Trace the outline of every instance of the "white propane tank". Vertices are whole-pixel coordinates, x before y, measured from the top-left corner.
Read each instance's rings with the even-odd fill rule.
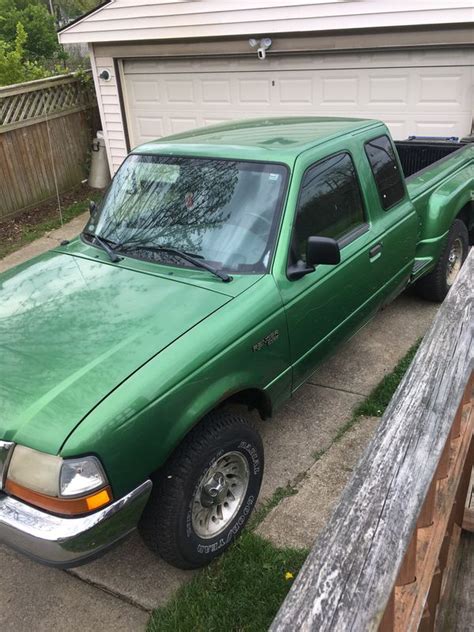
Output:
[[[103,189],[107,187],[111,181],[105,145],[104,136],[102,131],[98,131],[96,138],[93,138],[91,156],[91,165],[88,184],[91,188]]]

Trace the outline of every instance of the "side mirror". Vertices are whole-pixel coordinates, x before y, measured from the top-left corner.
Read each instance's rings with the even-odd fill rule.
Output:
[[[308,238],[306,250],[306,262],[301,261],[290,266],[286,274],[290,280],[296,280],[315,270],[315,266],[319,264],[332,265],[337,265],[340,261],[340,249],[337,241],[331,238],[312,236]]]
[[[95,202],[96,201],[90,200],[89,205],[89,211],[91,216],[93,216],[97,209],[97,206]]]
[[[331,238],[314,236],[308,238],[306,252],[306,262],[308,266],[315,266],[318,264],[335,265],[340,263],[340,249],[337,241]]]

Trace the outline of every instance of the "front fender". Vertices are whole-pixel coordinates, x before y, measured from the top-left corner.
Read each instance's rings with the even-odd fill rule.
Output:
[[[285,315],[278,290],[272,277],[268,276],[219,310],[160,353],[132,375],[87,416],[78,426],[65,443],[61,451],[63,457],[92,453],[101,459],[111,483],[115,497],[126,493],[161,466],[189,430],[224,399],[236,392],[250,388],[280,394],[285,389],[289,397],[291,386],[290,356]],[[269,344],[258,345],[269,333],[279,331]]]

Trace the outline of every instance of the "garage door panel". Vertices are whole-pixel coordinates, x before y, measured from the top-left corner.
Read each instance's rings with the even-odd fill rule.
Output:
[[[409,78],[399,73],[393,74],[391,76],[386,73],[379,73],[369,78],[369,92],[367,105],[376,108],[387,108],[395,106],[407,108],[408,104],[409,84]]]
[[[232,101],[231,95],[232,93],[231,84],[229,80],[225,78],[217,78],[213,79],[203,78],[201,82],[201,87],[202,103],[208,105],[215,105],[230,104]]]
[[[166,102],[169,104],[193,104],[195,101],[195,96],[193,82],[192,78],[185,78],[176,79],[166,78],[165,81],[165,86]]]
[[[436,117],[425,115],[427,116],[416,118],[413,122],[414,131],[413,133],[417,135],[434,136],[460,136],[459,127],[467,129],[471,122],[471,117],[467,115],[464,116],[455,121],[447,117]]]
[[[272,116],[311,115],[379,118],[385,121],[397,139],[412,135],[467,135],[471,130],[473,69],[471,64],[461,65],[460,60],[469,62],[472,58],[457,51],[405,51],[394,53],[367,53],[336,55],[309,55],[284,58],[268,58],[264,63],[249,59],[183,60],[125,60],[123,84],[131,146],[165,135],[230,120]]]
[[[165,127],[163,117],[151,116],[147,117],[145,116],[139,116],[137,119],[138,131],[139,137],[145,141],[150,140],[163,136],[167,133]]]
[[[459,92],[461,77],[457,77],[441,75],[436,77],[425,76],[420,78],[420,103],[428,106],[433,105],[435,106],[448,104],[452,105],[461,106],[457,97]]]
[[[350,104],[358,104],[359,82],[359,78],[355,76],[344,75],[340,76],[333,76],[326,76],[322,78],[322,89],[320,105],[325,106],[332,106],[344,104],[344,107]]]
[[[440,69],[424,69],[419,73],[418,82],[418,99],[419,103],[424,109],[437,110],[445,110],[448,106],[450,110],[462,110],[463,104],[465,100],[465,89],[471,82],[467,81],[462,68],[452,69],[442,68]]]
[[[313,92],[314,86],[314,79],[306,73],[302,73],[295,75],[297,73],[292,73],[292,76],[286,77],[281,77],[278,83],[278,99],[281,104],[285,104],[291,106],[304,106],[311,105],[314,100]]]
[[[169,119],[170,126],[170,130],[171,134],[175,134],[183,132],[200,126],[199,121],[197,117],[188,117],[170,116]]]
[[[259,104],[267,107],[270,103],[270,83],[271,79],[268,77],[260,76],[261,77],[245,78],[238,79],[239,103],[244,104],[250,103],[253,105]]]
[[[145,106],[148,104],[161,102],[160,93],[158,82],[154,81],[146,81],[133,79],[130,84],[131,93],[133,96],[133,101],[136,105]]]

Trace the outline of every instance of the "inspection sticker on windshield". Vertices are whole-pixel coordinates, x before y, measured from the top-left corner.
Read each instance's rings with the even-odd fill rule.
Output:
[[[275,181],[279,179],[280,175],[275,173],[270,173],[268,179],[271,181]]]

